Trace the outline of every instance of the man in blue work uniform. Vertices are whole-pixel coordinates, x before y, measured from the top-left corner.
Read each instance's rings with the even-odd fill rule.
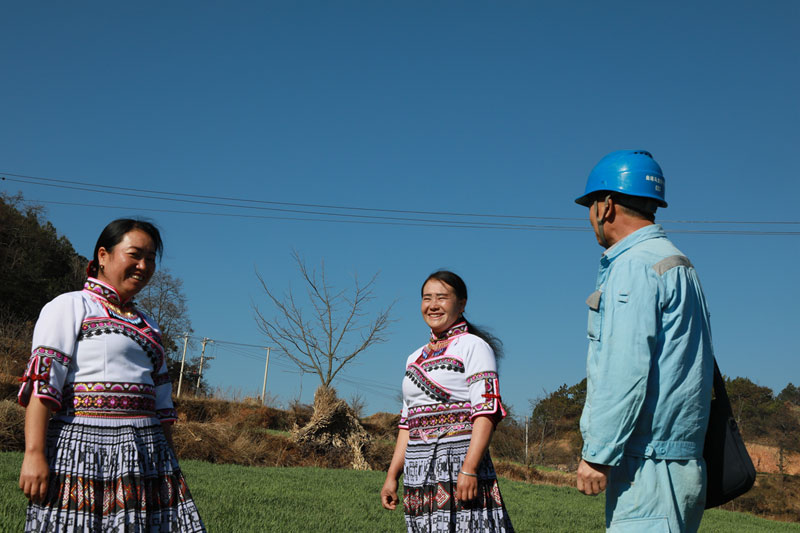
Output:
[[[649,152],[627,150],[609,153],[591,171],[584,194],[575,201],[589,208],[591,223],[599,243],[606,249],[602,256],[595,290],[587,300],[589,309],[588,334],[590,341],[587,362],[587,397],[580,423],[584,444],[577,474],[577,488],[586,495],[596,495],[606,489],[606,527],[609,532],[697,532],[704,509],[706,486],[706,467],[703,458],[703,446],[709,413],[714,363],[708,312],[699,279],[690,261],[669,241],[661,226],[654,223],[657,207],[666,207],[663,172]]]

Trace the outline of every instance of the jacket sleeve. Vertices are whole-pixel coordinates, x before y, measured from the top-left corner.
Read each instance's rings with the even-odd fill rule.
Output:
[[[615,466],[621,461],[626,443],[629,439],[644,404],[652,357],[657,348],[659,323],[658,304],[658,281],[645,264],[623,263],[615,266],[601,292],[599,303],[594,299],[594,309],[590,302],[590,349],[587,361],[587,396],[581,421],[581,430],[584,441],[581,457],[590,462]]]
[[[85,313],[83,300],[73,294],[67,293],[56,298],[44,306],[34,328],[31,356],[24,374],[20,379],[21,383],[18,395],[19,405],[27,406],[32,396],[38,397],[55,410],[60,410],[62,406],[63,389],[68,373]]]
[[[495,355],[490,346],[479,338],[468,350],[465,355],[465,370],[471,406],[470,421],[479,416],[490,416],[496,424],[507,415],[501,401]]]

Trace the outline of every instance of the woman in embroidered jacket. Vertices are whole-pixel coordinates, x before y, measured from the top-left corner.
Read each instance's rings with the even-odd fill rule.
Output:
[[[396,447],[381,494],[382,505],[387,509],[394,510],[399,502],[397,495],[398,479],[402,472],[404,488],[403,502],[408,532],[424,533],[469,532],[514,532],[502,500],[488,447],[495,426],[506,414],[500,401],[495,356],[501,342],[469,323],[463,315],[467,300],[467,289],[462,279],[452,272],[440,271],[430,275],[423,284],[421,309],[424,320],[431,329],[431,341],[408,356],[403,386],[403,405]]]
[[[159,232],[151,223],[121,218],[109,224],[98,239],[83,290],[60,295],[43,308],[34,330],[32,355],[17,400],[27,407],[25,425],[26,448],[20,476],[20,487],[29,499],[25,531],[205,531],[172,449],[172,424],[176,419],[158,325],[134,307],[131,299],[149,282],[163,247]],[[56,411],[51,421],[49,410]]]

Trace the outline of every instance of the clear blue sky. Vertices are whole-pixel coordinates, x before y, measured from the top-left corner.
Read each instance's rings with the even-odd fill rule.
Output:
[[[0,22],[0,172],[143,189],[271,201],[385,209],[559,218],[555,220],[460,217],[485,227],[463,228],[379,224],[387,219],[346,223],[315,215],[214,206],[105,194],[103,186],[84,191],[2,180],[0,190],[44,204],[50,221],[87,257],[102,226],[115,217],[149,216],[162,227],[167,247],[162,265],[183,279],[196,335],[254,345],[266,344],[253,319],[252,302],[271,313],[255,275],[256,268],[274,288],[299,287],[290,252],[296,248],[312,265],[324,260],[331,280],[341,286],[379,271],[376,305],[396,301],[390,341],[369,351],[336,386],[349,398],[359,380],[370,411],[395,410],[406,355],[428,339],[419,311],[419,285],[430,271],[447,267],[464,276],[471,292],[466,314],[475,322],[491,327],[505,342],[507,355],[500,365],[503,398],[521,414],[532,398],[585,377],[587,295],[593,290],[600,249],[588,227],[586,209],[574,204],[593,165],[609,151],[626,148],[649,149],[665,170],[669,208],[657,214],[677,245],[697,266],[711,310],[715,347],[724,374],[745,376],[778,392],[789,382],[800,383],[798,285],[800,235],[748,235],[741,232],[799,232],[800,3],[788,0],[770,2],[318,2],[268,2],[6,3]],[[264,351],[217,346],[208,376],[211,385],[239,396],[260,394]],[[267,389],[285,402],[300,395],[309,402],[317,382],[274,357]],[[486,228],[488,222],[582,228],[578,231]],[[317,221],[183,214],[176,211],[325,219]],[[394,214],[403,218],[457,220],[439,215]],[[732,231],[736,234],[680,233],[676,230]],[[685,224],[689,221],[742,221],[738,224]]]

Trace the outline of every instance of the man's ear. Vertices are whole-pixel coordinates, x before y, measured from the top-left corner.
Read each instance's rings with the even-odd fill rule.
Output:
[[[609,223],[613,223],[615,218],[617,205],[614,199],[611,195],[608,195],[604,201],[605,207],[606,207],[603,218],[603,221]]]

